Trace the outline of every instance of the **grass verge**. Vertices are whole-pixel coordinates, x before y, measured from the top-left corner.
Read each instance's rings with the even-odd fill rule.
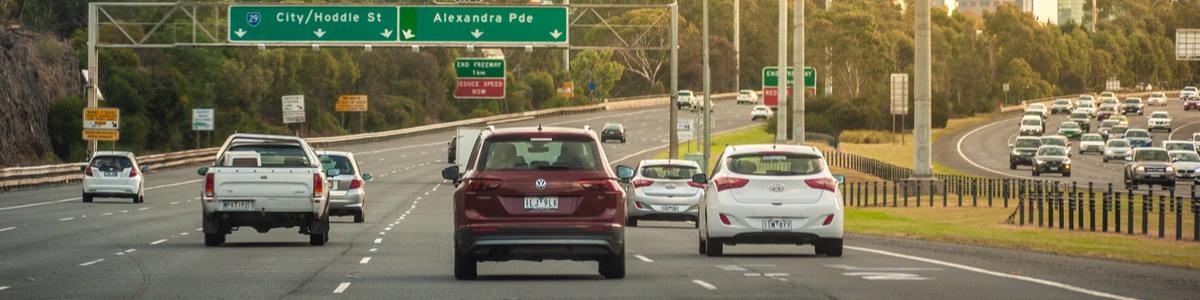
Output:
[[[713,165],[720,155],[724,148],[728,145],[758,144],[771,143],[774,139],[774,135],[767,132],[763,126],[755,126],[713,136],[713,140],[711,144],[712,154],[710,158],[710,165]],[[832,173],[845,176],[847,181],[876,181],[882,179],[870,175],[845,169],[835,167],[830,169]],[[677,157],[683,157],[687,153],[702,153],[703,150],[697,141],[694,140],[679,146]],[[668,155],[669,150],[663,150],[654,156],[655,159],[666,159]],[[810,144],[822,149],[825,144]]]
[[[899,166],[912,168],[914,154],[912,134],[901,135],[900,143],[865,144],[855,143],[840,143],[840,147],[843,151],[869,157]],[[972,117],[949,120],[946,128],[933,129],[931,133],[932,139],[936,141],[943,133],[954,132],[990,120],[995,114],[983,114]],[[934,173],[952,175],[967,175],[958,171],[934,162]]]

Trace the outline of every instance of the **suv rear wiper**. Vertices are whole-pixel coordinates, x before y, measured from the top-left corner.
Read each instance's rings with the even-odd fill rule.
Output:
[[[537,169],[540,170],[567,170],[572,169],[571,167],[563,166],[538,166]]]
[[[767,174],[770,175],[781,175],[785,176],[792,175],[801,175],[801,174],[797,172],[785,171],[768,171]]]

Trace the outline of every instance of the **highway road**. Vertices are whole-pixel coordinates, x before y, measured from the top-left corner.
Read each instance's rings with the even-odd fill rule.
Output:
[[[249,228],[233,233],[223,247],[204,247],[200,230],[200,179],[191,167],[150,172],[145,203],[132,204],[125,200],[100,199],[90,204],[80,203],[78,183],[0,193],[0,299],[73,298],[215,299],[314,298],[486,299],[641,298],[773,298],[788,299],[827,298],[890,299],[965,298],[979,299],[1194,298],[1200,285],[1200,271],[920,241],[848,235],[844,258],[815,257],[810,246],[735,246],[726,248],[727,257],[710,258],[697,254],[697,232],[686,223],[648,222],[627,231],[628,276],[619,280],[603,280],[595,271],[595,262],[510,262],[481,264],[479,281],[456,281],[452,275],[452,228],[450,195],[453,187],[438,176],[446,161],[445,144],[451,132],[338,148],[356,153],[365,171],[377,178],[368,184],[367,223],[354,224],[349,217],[335,218],[328,246],[309,247],[306,237],[284,228],[260,235]],[[556,117],[502,125],[599,126],[608,121],[625,123],[630,137],[628,144],[604,144],[611,161],[631,165],[666,146],[667,111],[664,107]],[[751,125],[748,105],[716,104],[717,131]]]
[[[1019,112],[1014,112],[996,120],[961,130],[943,137],[936,141],[935,154],[939,163],[963,172],[980,176],[1051,180],[1074,181],[1084,184],[1094,182],[1098,185],[1112,183],[1115,189],[1123,189],[1123,161],[1111,161],[1105,164],[1099,154],[1091,153],[1084,155],[1078,154],[1077,141],[1073,141],[1072,148],[1075,157],[1071,158],[1074,170],[1071,178],[1064,178],[1056,174],[1048,174],[1038,177],[1031,176],[1031,166],[1020,166],[1015,170],[1010,170],[1008,161],[1009,145],[1017,136]],[[1145,115],[1128,114],[1130,127],[1145,129],[1151,111],[1167,111],[1172,117],[1173,131],[1169,133],[1158,129],[1151,133],[1155,146],[1160,146],[1163,140],[1190,140],[1193,133],[1200,132],[1200,111],[1183,111],[1181,102],[1175,97],[1168,101],[1167,106],[1147,106]],[[1067,114],[1058,114],[1050,117],[1047,122],[1047,132],[1051,133],[1056,132],[1059,124],[1066,120]],[[1187,181],[1180,181],[1178,186],[1188,192],[1193,184]],[[1093,119],[1091,123],[1092,132],[1096,132],[1099,123]]]

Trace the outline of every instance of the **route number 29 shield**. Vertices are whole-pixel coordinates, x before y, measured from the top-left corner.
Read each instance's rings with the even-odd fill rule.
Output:
[[[249,12],[246,16],[246,21],[250,27],[256,27],[260,24],[261,20],[261,14],[258,12]]]

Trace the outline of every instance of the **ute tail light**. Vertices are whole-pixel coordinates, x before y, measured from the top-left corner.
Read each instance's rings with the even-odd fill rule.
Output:
[[[651,180],[641,179],[635,179],[637,180],[632,180],[631,183],[635,188],[639,188],[649,186],[651,185],[655,182]]]
[[[716,183],[718,192],[729,189],[741,188],[749,183],[749,179],[729,177],[719,177],[713,180]]]
[[[617,190],[616,185],[611,179],[605,178],[600,179],[589,179],[579,180],[577,183],[580,187],[586,190],[595,191],[609,192]]]
[[[313,196],[319,198],[323,198],[324,194],[324,181],[323,177],[319,174],[313,174]]]
[[[86,167],[84,172],[86,177],[92,177],[93,175],[92,167],[88,166],[89,167]]]
[[[500,185],[500,180],[494,179],[486,179],[474,178],[472,179],[467,179],[466,182],[465,191],[472,192],[490,191],[498,189]]]
[[[719,217],[722,223],[726,225],[732,225],[730,220],[726,214],[721,213],[720,215],[719,213]]]
[[[214,192],[215,188],[214,183],[215,183],[214,176],[215,174],[210,173],[205,176],[204,193],[204,197],[208,198],[212,198],[215,194]]]
[[[131,168],[129,176],[130,178],[137,177],[139,174],[137,168],[131,167]]]
[[[363,182],[359,179],[353,179],[350,183],[349,189],[357,189],[361,188]]]
[[[818,178],[816,179],[811,179],[805,180],[806,184],[811,188],[829,191],[830,192],[836,192],[837,182],[834,178]]]

